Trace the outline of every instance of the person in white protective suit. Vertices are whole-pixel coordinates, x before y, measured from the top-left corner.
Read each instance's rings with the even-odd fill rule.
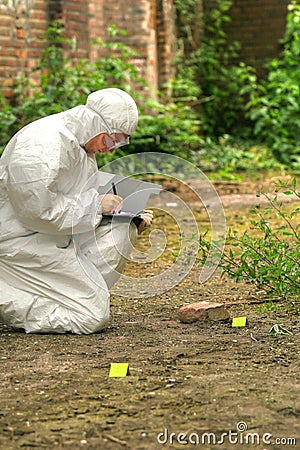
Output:
[[[88,334],[102,330],[107,325],[110,315],[109,290],[119,277],[139,232],[151,225],[152,211],[145,214],[138,230],[134,223],[117,222],[102,218],[102,214],[112,213],[121,206],[122,198],[114,194],[99,195],[93,181],[93,174],[98,172],[95,156],[95,152],[105,152],[129,143],[129,136],[135,131],[138,121],[137,107],[132,97],[120,89],[110,88],[90,93],[86,103],[63,112],[39,119],[21,129],[8,143],[0,160],[0,321],[29,333],[67,333]],[[80,238],[74,246],[74,235]]]

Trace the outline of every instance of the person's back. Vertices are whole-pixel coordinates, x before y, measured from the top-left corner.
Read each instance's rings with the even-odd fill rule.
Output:
[[[41,232],[51,234],[72,234],[72,212],[70,208],[67,220],[65,208],[68,205],[62,203],[63,196],[76,196],[81,192],[89,178],[98,169],[94,159],[86,157],[86,153],[70,130],[65,126],[64,118],[70,114],[68,111],[40,119],[31,123],[17,133],[11,140],[5,149],[0,162],[0,242],[9,238],[28,235],[34,232]],[[86,231],[96,224],[85,224],[81,221],[81,230]],[[96,189],[90,196],[90,200],[95,202],[96,207],[98,203]],[[71,111],[71,115],[75,114]],[[69,201],[69,209],[71,205]]]

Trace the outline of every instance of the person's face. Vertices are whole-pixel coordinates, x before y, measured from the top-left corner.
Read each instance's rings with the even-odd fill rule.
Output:
[[[129,136],[122,133],[116,133],[109,135],[106,133],[101,133],[93,138],[85,144],[85,149],[88,154],[93,154],[99,152],[103,153],[106,152],[110,153],[116,148],[118,148],[129,143]]]
[[[106,146],[105,139],[106,133],[102,133],[94,137],[85,144],[85,149],[87,154],[93,154],[99,152],[103,153],[104,152],[108,151],[107,144]]]

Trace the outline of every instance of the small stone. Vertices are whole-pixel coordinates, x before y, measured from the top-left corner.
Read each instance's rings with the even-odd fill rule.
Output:
[[[225,320],[229,319],[229,313],[223,304],[211,302],[204,301],[202,302],[198,302],[183,306],[179,309],[178,314],[179,320],[184,323],[192,323],[198,321],[207,321],[205,320],[214,321]]]

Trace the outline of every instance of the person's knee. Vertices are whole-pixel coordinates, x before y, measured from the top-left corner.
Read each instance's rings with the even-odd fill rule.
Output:
[[[133,245],[135,244],[138,238],[138,229],[134,222],[131,222],[129,229],[129,236],[130,240]]]
[[[24,329],[28,333],[56,333],[91,334],[103,330],[109,322],[110,316],[109,296],[108,292],[104,292],[98,287],[92,291],[92,295],[85,297],[79,297],[71,303],[65,299],[59,303],[46,298],[35,298],[26,317]]]
[[[80,327],[82,331],[79,331],[79,334],[91,334],[99,332],[105,329],[107,326],[109,322],[110,318],[110,314],[109,313],[104,315],[100,315],[97,317],[89,318],[89,320],[85,321],[83,321]]]
[[[73,331],[78,334],[90,334],[102,331],[106,328],[110,320],[110,313],[109,296],[105,298],[97,291],[95,294],[94,301],[90,303],[89,307],[85,311],[81,311],[73,314],[72,321],[74,326]]]
[[[110,318],[109,313],[104,315],[103,314],[95,315],[94,317],[90,317],[76,314],[69,314],[69,323],[59,323],[59,321],[52,320],[52,322],[44,323],[40,323],[40,321],[32,322],[28,322],[24,327],[26,333],[31,334],[39,333],[62,334],[68,333],[75,334],[91,334],[99,332],[105,329],[109,321]]]

